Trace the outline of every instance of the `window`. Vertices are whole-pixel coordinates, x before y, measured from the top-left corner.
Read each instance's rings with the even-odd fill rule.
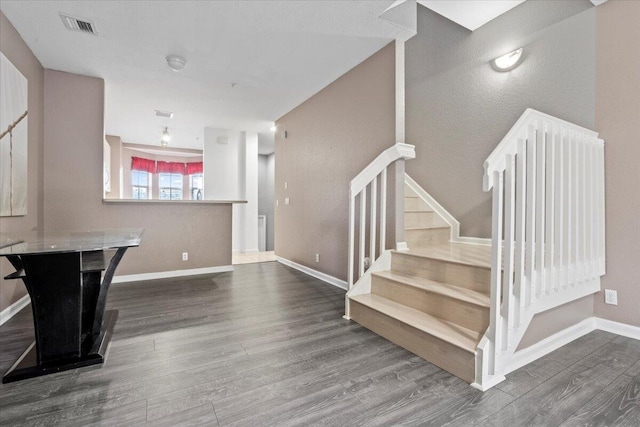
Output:
[[[133,170],[132,173],[132,199],[151,199],[151,174],[145,171]]]
[[[190,175],[190,186],[191,200],[202,200],[204,195],[203,192],[203,173],[195,174]]]
[[[171,173],[159,173],[159,195],[160,200],[182,200],[183,174]]]

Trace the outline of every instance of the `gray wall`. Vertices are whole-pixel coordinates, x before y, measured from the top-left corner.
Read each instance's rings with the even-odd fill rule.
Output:
[[[275,153],[268,155],[258,155],[258,211],[259,215],[267,215],[266,234],[266,250],[271,252],[274,248],[274,189],[275,167]]]
[[[275,197],[280,203],[275,209],[275,247],[276,255],[344,280],[347,276],[348,212],[348,183],[379,154],[395,142],[395,46],[392,42],[277,121],[276,143]],[[396,237],[388,233],[386,241],[392,247]],[[285,197],[290,198],[290,206],[283,205]],[[315,262],[315,253],[320,254],[320,262]],[[287,130],[288,137],[284,139],[280,133]],[[284,182],[288,182],[288,190],[284,189]],[[389,214],[389,221],[395,220]],[[388,226],[390,233],[393,227]]]
[[[141,204],[103,204],[102,199],[102,158],[104,131],[104,80],[95,78],[45,69],[45,151],[44,223],[46,229],[56,229],[141,227],[146,230],[140,247],[130,249],[118,268],[117,275],[146,273],[219,266],[231,264],[231,205],[145,203]],[[189,251],[189,261],[181,261],[182,251]]]
[[[593,129],[595,109],[595,9],[588,0],[567,0],[563,1],[527,1],[472,33],[422,6],[418,6],[418,34],[406,43],[406,78],[407,142],[416,146],[416,160],[407,163],[407,173],[412,177],[461,222],[461,235],[490,238],[491,195],[482,191],[483,162],[526,108],[530,107]],[[506,73],[495,72],[489,64],[490,60],[519,47],[524,47],[524,60],[518,68]]]
[[[44,124],[44,69],[12,25],[0,11],[0,50],[28,80],[28,198],[27,215],[20,217],[0,217],[0,233],[42,229],[43,225],[43,166]],[[0,312],[4,309],[24,296],[27,292],[21,281],[15,280],[4,281],[3,277],[15,271],[3,256],[0,260]]]
[[[638,261],[640,254],[640,178],[638,163],[640,156],[640,51],[637,44],[640,40],[640,1],[610,1],[597,8],[597,32],[596,129],[605,141],[606,195],[606,229],[607,275],[603,277],[602,288],[618,290],[618,306],[605,305],[602,293],[596,297],[595,312],[597,316],[624,323],[640,326],[640,276],[638,272]]]

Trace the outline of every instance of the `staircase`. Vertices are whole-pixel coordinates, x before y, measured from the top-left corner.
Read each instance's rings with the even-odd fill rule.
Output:
[[[458,222],[414,181],[404,174],[404,162],[415,157],[413,146],[399,143],[385,151],[351,181],[349,193],[349,232],[348,291],[345,302],[345,316],[483,390],[487,390],[505,379],[505,375],[555,349],[545,339],[534,353],[518,347],[535,315],[598,292],[601,278],[605,273],[604,143],[593,131],[528,108],[484,163],[483,190],[492,192],[492,236],[490,244],[480,245],[483,239],[460,237]],[[395,163],[395,224],[387,224],[387,169]],[[386,227],[395,226],[395,250],[390,250],[385,241]]]
[[[354,296],[350,298],[350,317],[358,323],[468,382],[474,382],[476,349],[489,324],[489,295],[491,272],[491,247],[449,242],[450,226],[408,187],[405,187],[405,237],[410,251],[391,251],[391,270],[371,273],[371,289],[369,293]]]

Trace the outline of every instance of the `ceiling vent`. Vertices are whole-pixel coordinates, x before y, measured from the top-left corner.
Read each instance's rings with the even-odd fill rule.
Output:
[[[173,118],[174,114],[173,112],[168,112],[159,110],[155,110],[155,115],[159,117],[172,118]]]
[[[77,31],[90,34],[97,35],[97,31],[95,29],[95,25],[91,21],[84,19],[77,18],[67,15],[60,13],[60,16],[66,28],[73,31]]]

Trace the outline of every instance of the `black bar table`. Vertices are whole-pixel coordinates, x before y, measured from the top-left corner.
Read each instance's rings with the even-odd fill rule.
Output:
[[[22,279],[30,296],[35,330],[35,341],[25,351],[3,377],[3,383],[11,382],[104,362],[105,354],[118,314],[117,310],[105,311],[108,290],[117,266],[128,248],[139,246],[144,229],[109,229],[111,230],[35,232],[0,234],[0,256],[6,257],[16,270],[4,279]]]

